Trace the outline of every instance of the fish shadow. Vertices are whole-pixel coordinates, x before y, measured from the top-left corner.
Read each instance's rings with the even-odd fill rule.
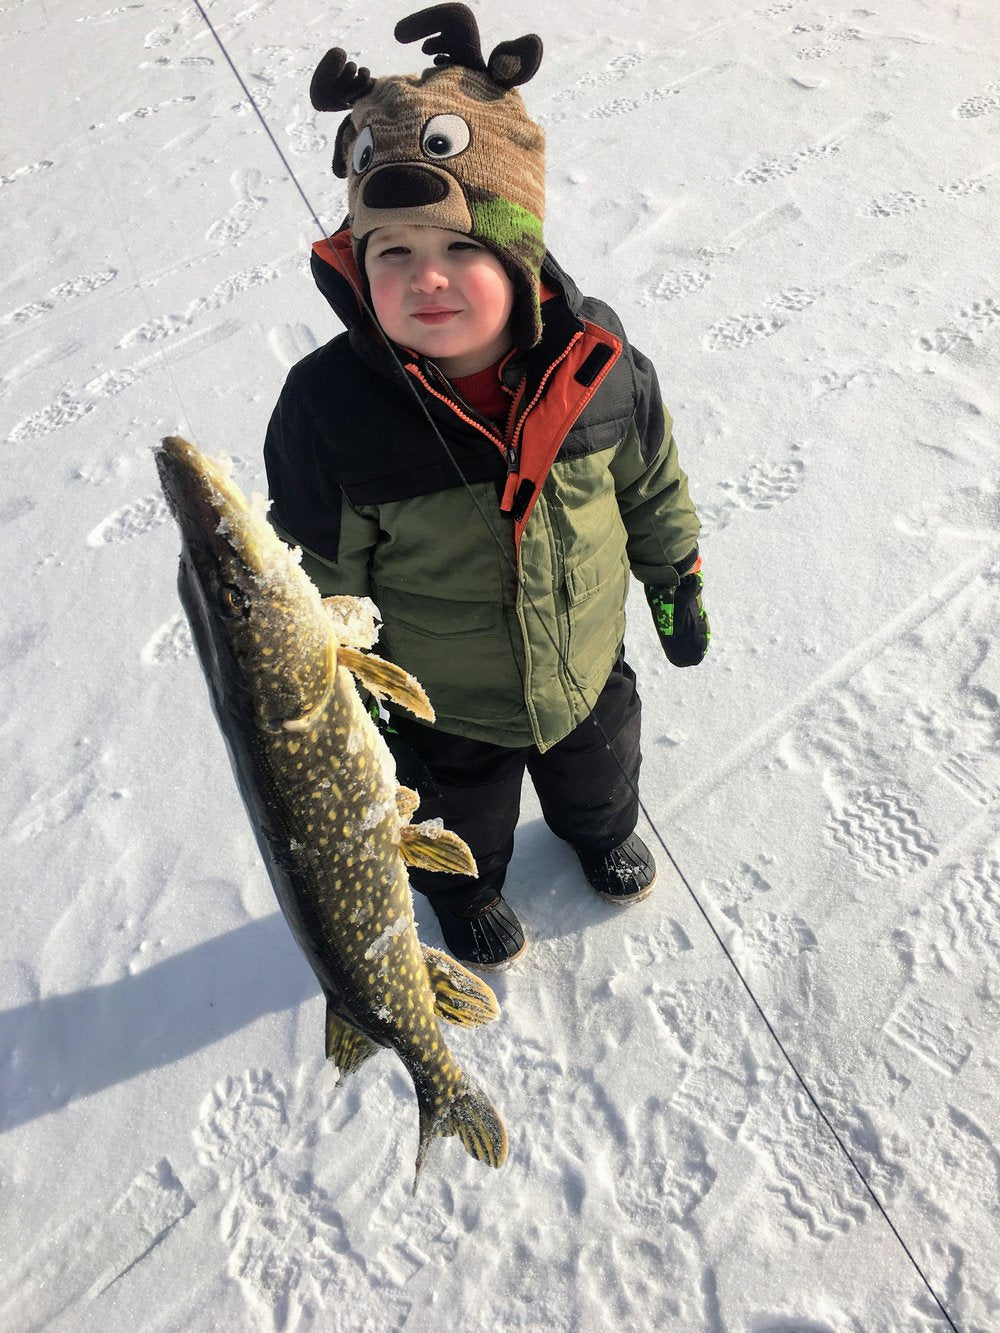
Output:
[[[80,1099],[179,1060],[243,1028],[262,1016],[294,1007],[317,995],[317,985],[279,912],[241,926],[116,981],[64,995],[49,996],[0,1012],[0,1067],[4,1074],[0,1103],[0,1132],[5,1132]]]

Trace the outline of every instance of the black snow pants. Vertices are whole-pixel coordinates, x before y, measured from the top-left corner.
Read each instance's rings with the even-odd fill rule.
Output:
[[[592,713],[559,743],[541,754],[536,747],[504,747],[439,731],[393,713],[387,741],[396,758],[398,782],[417,790],[422,800],[415,819],[442,818],[445,827],[459,834],[469,845],[480,869],[478,878],[410,869],[411,885],[434,901],[462,911],[473,911],[494,901],[500,892],[513,851],[523,776],[527,770],[539,799],[545,822],[557,836],[575,846],[598,850],[614,848],[627,839],[637,825],[641,707],[632,670],[620,655]]]

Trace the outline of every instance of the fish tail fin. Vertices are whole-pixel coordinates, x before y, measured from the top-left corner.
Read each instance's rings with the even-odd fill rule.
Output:
[[[498,1168],[504,1163],[508,1150],[508,1136],[500,1116],[486,1094],[467,1078],[463,1078],[456,1096],[442,1113],[435,1116],[429,1097],[420,1095],[420,1142],[417,1156],[414,1192],[431,1143],[436,1137],[457,1136],[470,1155],[490,1166]]]

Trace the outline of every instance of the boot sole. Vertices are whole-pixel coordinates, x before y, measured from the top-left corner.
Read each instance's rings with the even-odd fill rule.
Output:
[[[527,951],[527,939],[517,952],[498,962],[480,962],[459,958],[455,955],[458,961],[470,969],[493,972],[503,971],[509,967]]]
[[[655,873],[653,878],[647,886],[636,894],[626,896],[609,894],[598,891],[596,895],[603,900],[619,907],[628,907],[647,899],[652,893],[658,880]]]

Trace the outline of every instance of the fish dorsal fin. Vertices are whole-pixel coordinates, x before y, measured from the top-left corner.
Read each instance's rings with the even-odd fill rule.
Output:
[[[396,792],[396,803],[399,819],[404,824],[408,823],[419,806],[420,802],[419,794],[411,788],[399,785]]]
[[[360,598],[344,595],[332,595],[322,599],[323,605],[331,620],[339,643],[354,648],[369,649],[375,645],[378,635],[374,605],[368,598]]]
[[[451,1023],[464,1026],[476,1026],[490,1022],[499,1017],[500,1009],[494,994],[485,982],[447,954],[423,944],[422,949],[429,979],[435,998],[435,1011],[439,1017]]]
[[[420,718],[432,722],[435,715],[427,696],[417,681],[399,667],[376,656],[341,644],[338,650],[338,662],[354,674],[363,685],[379,698],[388,698]]]
[[[405,863],[416,868],[439,872],[478,876],[478,869],[468,845],[455,833],[445,829],[432,820],[417,824],[404,825],[400,831],[400,853]]]
[[[381,1048],[377,1044],[336,1013],[328,998],[326,1016],[326,1057],[333,1061],[344,1076],[356,1071],[366,1060]]]

